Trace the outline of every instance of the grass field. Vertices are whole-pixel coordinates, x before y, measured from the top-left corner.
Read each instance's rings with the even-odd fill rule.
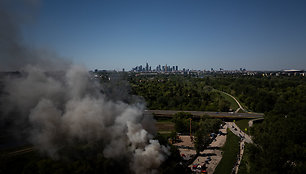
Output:
[[[235,163],[237,159],[237,155],[239,151],[239,140],[240,138],[235,135],[229,130],[228,129],[228,133],[225,145],[224,146],[222,149],[223,153],[222,158],[220,162],[216,168],[214,173],[217,174],[230,174]]]
[[[233,111],[237,110],[239,107],[235,100],[231,97],[227,95],[222,92],[220,92],[218,93],[226,99],[226,100],[230,102],[230,108],[234,110]]]
[[[249,127],[248,122],[251,120],[249,119],[241,119],[243,120],[239,120],[235,122],[238,127],[243,131],[246,133],[250,132],[249,131]],[[247,131],[245,131],[245,128],[247,128]]]
[[[163,121],[161,122],[156,122],[156,125],[155,123],[158,132],[161,134],[168,134],[175,130],[174,127],[174,123],[169,121]]]

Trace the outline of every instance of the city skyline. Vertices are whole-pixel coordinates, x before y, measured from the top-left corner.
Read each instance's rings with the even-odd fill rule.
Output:
[[[180,67],[180,69],[178,65],[171,64],[173,65],[166,64],[164,65],[160,64],[156,65],[150,65],[147,61],[146,64],[138,64],[131,67],[133,68],[129,69],[122,68],[120,69],[109,69],[93,68],[96,70],[105,70],[114,71],[112,70],[119,71],[124,71],[143,72],[153,72],[151,71],[160,72],[170,72],[187,71],[191,70],[191,71],[195,70],[196,71],[305,71],[305,69],[288,69],[290,68],[285,69],[267,70],[250,70],[242,67],[238,67],[234,69],[225,69],[221,67],[217,68],[213,68],[201,69],[191,69],[186,66]]]
[[[73,1],[46,0],[37,2],[33,11],[32,4],[28,11],[26,6],[22,7],[17,3],[8,3],[21,23],[16,24],[21,32],[19,40],[28,47],[50,50],[58,55],[76,63],[84,65],[89,69],[129,70],[141,62],[149,62],[153,65],[173,64],[190,69],[223,69],[234,70],[242,67],[251,70],[272,70],[293,69],[306,70],[306,25],[305,21],[306,15],[306,1],[230,1],[189,1],[185,0],[173,1],[123,1],[119,0],[111,1],[93,1],[89,3],[82,1]]]

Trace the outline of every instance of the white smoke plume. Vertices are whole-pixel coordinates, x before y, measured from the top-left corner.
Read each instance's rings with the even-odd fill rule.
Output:
[[[72,145],[77,140],[88,143],[102,141],[105,148],[103,152],[105,157],[110,158],[119,158],[125,156],[131,156],[131,161],[130,168],[137,173],[150,173],[157,169],[164,160],[168,154],[168,149],[160,144],[157,140],[153,140],[153,136],[154,132],[150,132],[150,127],[146,128],[149,121],[145,119],[151,119],[151,127],[154,123],[152,118],[145,117],[143,114],[144,105],[139,103],[133,104],[129,104],[119,101],[114,101],[100,93],[97,82],[90,80],[89,74],[85,68],[71,65],[61,77],[50,75],[38,66],[27,66],[24,71],[25,75],[19,78],[9,79],[6,83],[5,88],[5,92],[7,92],[6,101],[8,108],[19,112],[23,118],[20,120],[28,120],[30,134],[29,139],[32,144],[40,151],[49,155],[54,158],[60,158],[57,152],[67,144]]]
[[[76,142],[82,142],[86,144],[101,142],[104,149],[102,154],[107,158],[119,159],[123,157],[130,159],[130,169],[138,174],[147,173],[156,173],[157,169],[169,154],[169,149],[159,144],[158,140],[153,140],[154,130],[154,121],[152,117],[143,116],[145,105],[141,102],[128,103],[120,100],[120,98],[113,99],[107,92],[101,94],[101,85],[97,82],[93,80],[88,72],[84,67],[71,64],[37,50],[30,50],[17,39],[17,26],[4,7],[0,7],[0,18],[4,28],[8,33],[0,32],[0,43],[8,48],[0,48],[1,69],[6,71],[11,70],[21,70],[20,76],[6,79],[4,83],[4,94],[1,98],[1,120],[7,119],[15,121],[15,126],[18,126],[28,138],[35,148],[53,158],[61,158],[59,151],[67,145],[72,145]]]

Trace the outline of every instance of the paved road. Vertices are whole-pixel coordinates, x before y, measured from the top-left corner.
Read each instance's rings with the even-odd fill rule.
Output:
[[[229,129],[237,136],[239,137],[243,136],[244,137],[243,140],[248,143],[253,143],[253,142],[250,136],[242,131],[240,129],[235,123],[231,122],[226,122],[226,125],[227,123]]]
[[[187,111],[169,110],[145,110],[144,113],[144,115],[149,115],[154,113],[156,117],[172,117],[175,113],[182,112],[188,112],[195,116],[196,117],[200,117],[204,115],[208,115],[212,117],[229,118],[263,118],[264,114],[260,113],[243,113],[225,112],[215,112],[197,111]]]
[[[9,156],[14,156],[26,153],[31,152],[33,151],[33,147],[25,147],[25,148],[18,150],[8,153]]]
[[[240,129],[235,123],[231,122],[226,122],[226,124],[231,131],[236,135],[239,137],[243,137],[241,142],[240,143],[240,151],[238,159],[236,163],[236,166],[234,167],[235,171],[235,174],[239,173],[238,172],[239,166],[241,162],[243,155],[244,151],[244,147],[245,143],[253,143],[253,142],[250,136],[242,131]]]
[[[240,144],[240,151],[238,160],[236,164],[237,164],[235,167],[235,174],[238,174],[239,166],[240,166],[244,151],[245,142],[243,141],[241,141]]]

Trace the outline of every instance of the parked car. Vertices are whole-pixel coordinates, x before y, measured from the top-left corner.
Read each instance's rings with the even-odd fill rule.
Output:
[[[202,174],[207,174],[207,171],[206,170],[202,170],[201,173]]]
[[[192,169],[195,170],[197,169],[198,164],[193,164]]]

